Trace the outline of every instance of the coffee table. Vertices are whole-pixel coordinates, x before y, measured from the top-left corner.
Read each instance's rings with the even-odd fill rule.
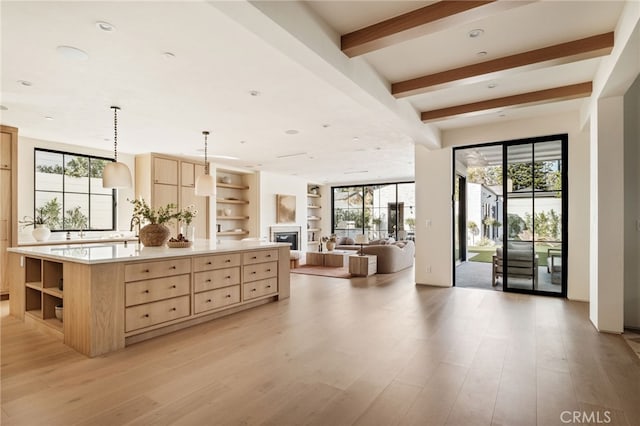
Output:
[[[306,252],[306,264],[309,265],[319,266],[336,267],[344,267],[345,263],[345,259],[349,256],[357,253],[357,251],[347,250],[332,250],[334,251],[316,252]]]

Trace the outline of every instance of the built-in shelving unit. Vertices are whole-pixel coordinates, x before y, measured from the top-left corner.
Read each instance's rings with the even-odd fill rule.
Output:
[[[44,323],[55,330],[62,333],[63,329],[63,324],[62,320],[58,319],[55,314],[56,306],[63,306],[64,293],[63,290],[63,267],[62,263],[26,257],[25,258],[25,314],[28,318]]]
[[[249,206],[251,203],[251,195],[250,174],[234,171],[222,169],[216,170],[216,185],[217,189],[216,206],[217,211],[216,216],[217,227],[216,238],[224,237],[227,239],[237,239],[246,237],[251,233],[251,229],[250,221],[251,217]]]
[[[321,196],[319,190],[319,186],[314,184],[307,184],[307,251],[317,251],[320,244],[321,232],[322,231],[321,227],[320,204]]]

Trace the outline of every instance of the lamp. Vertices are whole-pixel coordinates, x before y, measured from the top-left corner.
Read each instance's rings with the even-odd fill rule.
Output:
[[[368,236],[365,234],[359,234],[357,235],[356,235],[354,240],[355,244],[360,244],[360,251],[359,255],[364,257],[363,249],[363,245],[369,243]]]
[[[205,143],[205,174],[198,177],[195,184],[195,195],[200,196],[216,196],[214,177],[209,174],[209,164],[207,158],[207,139],[210,131],[203,131],[202,134],[204,135]]]
[[[120,108],[116,106],[110,106],[114,111],[114,162],[110,162],[106,164],[102,172],[103,182],[103,188],[128,188],[132,187],[132,178],[131,173],[127,165],[121,162],[118,162],[117,153],[117,112]]]

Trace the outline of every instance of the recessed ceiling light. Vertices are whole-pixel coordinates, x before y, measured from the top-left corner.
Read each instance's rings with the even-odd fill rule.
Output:
[[[23,86],[28,87],[32,86],[32,83],[30,81],[22,80],[18,80],[17,83]]]
[[[299,131],[295,129],[288,129],[290,130],[286,130],[285,133],[289,135],[294,135],[299,133]]]
[[[242,144],[246,144],[246,140],[242,140],[238,143]]]
[[[0,110],[6,111],[7,109],[8,111],[8,107],[4,106],[5,105],[0,105]]]
[[[487,88],[491,89],[497,87],[497,83],[493,82],[491,84],[490,82],[487,86]]]
[[[313,156],[309,156],[308,158],[313,160],[314,159],[316,158]]]
[[[254,97],[259,96],[260,94],[260,92],[256,90],[253,90],[249,91],[249,94]]]
[[[62,56],[68,59],[80,61],[88,60],[89,56],[86,52],[73,46],[69,46],[61,45],[62,46],[57,46],[56,51]]]
[[[504,117],[507,115],[504,113],[499,113],[498,117],[499,116],[500,117]]]
[[[115,26],[107,22],[103,21],[97,21],[95,24],[97,28],[101,30],[106,32],[110,32],[115,31]]]
[[[46,120],[53,121],[54,119],[54,118],[50,116],[46,116],[44,117]]]
[[[483,57],[487,55],[489,53],[486,51],[480,51],[475,54],[479,57]]]
[[[359,138],[357,137],[353,137],[352,141],[355,143],[359,142]]]
[[[163,52],[162,56],[163,56],[164,59],[169,60],[175,59],[175,54],[171,52]]]
[[[326,123],[322,124],[323,129],[324,128],[326,128],[330,127],[330,124],[329,123]]]
[[[303,156],[308,154],[305,152],[301,152],[299,153],[287,154],[278,156],[275,158],[283,159],[281,158],[286,158],[302,156]]]
[[[104,138],[103,140],[106,142],[110,142],[112,140],[109,138]]]
[[[481,36],[484,32],[484,30],[482,29],[474,29],[470,31],[469,30],[468,37],[472,38],[476,38]]]

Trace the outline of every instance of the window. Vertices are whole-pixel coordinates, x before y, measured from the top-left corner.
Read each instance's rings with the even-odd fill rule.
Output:
[[[40,212],[49,219],[49,226],[52,231],[101,230],[115,230],[115,214],[114,189],[102,187],[102,172],[104,167],[111,159],[35,148],[34,161],[34,218]]]
[[[332,232],[339,236],[353,237],[358,234],[366,234],[371,239],[378,239],[390,237],[401,240],[414,239],[415,217],[415,186],[413,182],[405,183],[336,187],[332,188]]]

